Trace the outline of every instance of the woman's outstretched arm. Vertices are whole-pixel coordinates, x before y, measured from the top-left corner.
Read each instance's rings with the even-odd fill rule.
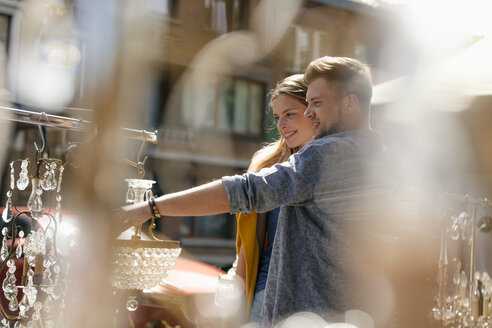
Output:
[[[197,187],[191,188],[183,191],[172,193],[155,198],[155,202],[159,211],[162,216],[198,216],[218,214],[229,212],[229,203],[224,185],[221,179]],[[117,224],[119,225],[120,231],[124,231],[132,226],[140,224],[149,219],[152,215],[147,202],[143,202],[137,204],[121,207]]]

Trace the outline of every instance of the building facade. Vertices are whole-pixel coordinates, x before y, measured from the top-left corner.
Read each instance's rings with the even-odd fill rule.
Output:
[[[292,1],[293,7],[286,9],[272,1],[246,0],[206,0],[202,1],[150,0],[143,2],[128,0],[116,6],[123,20],[132,20],[132,10],[139,9],[146,24],[145,37],[152,48],[139,50],[146,56],[146,70],[137,77],[146,80],[143,92],[130,96],[138,107],[139,115],[145,117],[143,129],[159,131],[159,143],[145,148],[147,177],[156,180],[154,194],[159,195],[192,187],[227,175],[240,174],[246,170],[253,154],[264,143],[278,137],[269,106],[268,93],[278,80],[295,73],[301,73],[311,60],[326,55],[355,57],[368,63],[372,68],[375,82],[387,79],[397,72],[386,69],[393,59],[384,56],[384,44],[388,37],[388,26],[391,22],[384,10],[361,2],[342,0]],[[186,255],[222,268],[229,268],[235,257],[235,243],[236,223],[233,215],[224,214],[208,217],[167,218],[158,224],[158,230],[168,238],[180,240]],[[0,42],[4,45],[9,62],[16,62],[22,32],[28,28],[23,12],[25,3],[21,1],[0,1]],[[87,86],[91,76],[84,71],[84,58],[91,53],[84,49],[83,35],[79,44],[81,61],[73,70],[75,78],[72,107],[91,107],[85,100],[91,91]],[[45,21],[40,21],[40,38],[48,34],[50,20],[55,20],[73,10],[72,26],[78,24],[78,12],[86,9],[78,1],[45,4]],[[12,93],[13,102],[23,103],[22,95]],[[138,33],[128,28],[120,33],[122,37]],[[69,115],[84,116],[80,111],[74,114],[68,110]],[[62,144],[67,137],[56,137]]]

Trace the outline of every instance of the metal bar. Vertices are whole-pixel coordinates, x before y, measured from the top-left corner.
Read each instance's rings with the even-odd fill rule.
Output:
[[[82,119],[77,119],[60,116],[49,114],[42,112],[35,112],[13,108],[5,107],[0,105],[0,117],[5,120],[18,122],[45,126],[64,129],[83,130],[85,124],[91,123]]]
[[[475,198],[477,199],[472,198],[467,194],[463,195],[451,193],[446,193],[446,196],[458,201],[465,202],[471,204],[483,206],[487,206],[492,207],[492,201],[488,200],[488,198]]]
[[[120,128],[124,131],[124,135],[127,137],[139,140],[151,142],[155,144],[159,142],[157,136],[158,132],[157,130],[153,132],[148,131],[144,130],[138,130],[127,128]]]
[[[86,130],[87,126],[92,122],[86,120],[67,117],[49,114],[42,112],[36,112],[14,108],[0,106],[0,118],[5,120],[50,127],[54,128],[76,130],[81,131]],[[129,138],[151,142],[155,144],[158,142],[157,135],[158,131],[151,132],[144,130],[139,130],[127,128],[121,128],[124,132],[124,136]]]

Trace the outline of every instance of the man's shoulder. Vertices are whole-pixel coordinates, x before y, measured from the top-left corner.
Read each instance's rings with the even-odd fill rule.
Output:
[[[319,162],[324,161],[329,159],[341,151],[339,150],[344,147],[343,143],[346,142],[340,136],[330,135],[319,139],[314,140],[310,142],[305,146],[296,154],[292,155],[293,157],[297,157],[302,160],[315,161]]]
[[[321,138],[312,141],[306,145],[303,149],[311,147],[313,148],[326,147],[335,147],[339,145],[342,146],[360,142],[369,143],[374,143],[381,144],[381,134],[376,131],[368,129],[364,129],[362,130],[354,130],[337,133],[325,136]]]
[[[350,131],[338,133],[326,136],[322,138],[314,140],[309,143],[298,152],[300,158],[311,160],[330,160],[329,157],[334,160],[340,156],[352,156],[349,154],[373,154],[380,153],[384,146],[383,146],[380,132],[369,130],[353,130],[355,131]]]

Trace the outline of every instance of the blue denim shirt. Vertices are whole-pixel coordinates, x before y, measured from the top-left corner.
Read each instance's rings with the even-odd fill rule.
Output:
[[[260,323],[261,327],[270,326],[295,313],[304,311],[313,312],[330,321],[350,309],[364,309],[358,294],[362,289],[365,279],[359,267],[365,255],[358,255],[359,238],[369,224],[368,218],[379,211],[374,205],[378,203],[375,199],[385,194],[383,178],[385,170],[384,162],[379,155],[384,152],[379,133],[371,130],[356,130],[330,135],[313,141],[283,163],[262,170],[255,174],[250,173],[222,178],[230,204],[230,212],[267,212],[277,207],[281,207],[273,249]]]

